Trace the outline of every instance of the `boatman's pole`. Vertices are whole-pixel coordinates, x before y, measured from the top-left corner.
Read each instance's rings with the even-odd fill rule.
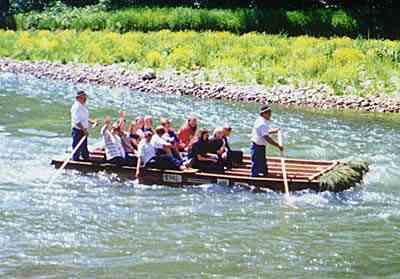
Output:
[[[284,189],[285,195],[289,195],[289,190],[287,176],[285,162],[283,150],[282,149],[280,153],[281,157],[281,162],[282,172],[284,183]],[[282,133],[280,129],[278,132],[278,141],[281,146],[282,146]]]
[[[78,150],[85,140],[86,138],[87,140],[87,135],[81,138],[81,139],[73,150],[71,154],[68,154],[68,157],[65,158],[64,162],[54,175],[51,178],[48,184],[48,186],[51,186],[57,177],[58,177],[61,172],[69,162],[70,160],[73,156]]]

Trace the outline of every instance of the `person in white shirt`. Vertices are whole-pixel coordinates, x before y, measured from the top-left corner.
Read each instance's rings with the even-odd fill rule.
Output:
[[[166,135],[166,131],[165,131],[164,127],[160,126],[155,129],[155,133],[152,138],[151,142],[152,144],[156,149],[156,154],[158,155],[167,154],[172,155],[172,151],[173,145],[166,140],[164,136]]]
[[[278,128],[270,129],[269,124],[272,114],[271,108],[267,105],[261,107],[260,111],[260,115],[255,122],[252,130],[251,139],[251,146],[250,150],[251,156],[251,176],[255,177],[260,176],[267,176],[268,172],[267,162],[266,157],[266,146],[268,143],[275,146],[281,150],[283,150],[283,146],[278,143],[270,137],[270,134],[278,133],[279,129]]]
[[[153,163],[156,156],[156,151],[155,147],[151,144],[152,134],[152,132],[148,131],[144,133],[144,137],[140,142],[138,146],[138,156],[136,170],[136,177],[139,177],[141,168],[144,167],[149,167]]]
[[[161,126],[164,128],[165,132],[162,137],[163,138],[169,143],[173,146],[171,150],[174,157],[180,160],[182,160],[182,158],[179,152],[179,139],[175,131],[172,127],[171,120],[166,118],[161,118],[160,121]]]
[[[157,133],[153,136],[151,131],[147,131],[144,133],[144,137],[139,144],[138,149],[138,158],[136,170],[136,176],[138,177],[140,174],[140,170],[141,166],[148,167],[153,167],[161,169],[185,170],[187,168],[183,165],[183,161],[179,160],[172,156],[170,148],[171,144],[165,141],[161,136],[165,133],[164,128],[158,127],[156,130]]]
[[[72,147],[74,150],[84,136],[86,137],[76,152],[72,156],[72,160],[78,161],[81,157],[85,160],[89,160],[89,153],[87,145],[87,141],[88,131],[89,127],[93,127],[97,125],[97,121],[89,119],[89,112],[86,106],[87,96],[84,91],[78,91],[76,95],[76,101],[72,106],[70,111],[71,113],[72,139]]]
[[[105,145],[106,158],[110,163],[114,163],[118,165],[122,165],[126,164],[126,153],[120,136],[119,135],[120,131],[119,122],[115,123],[110,129],[111,120],[107,115],[104,120],[104,125],[101,130],[101,134],[103,137]]]

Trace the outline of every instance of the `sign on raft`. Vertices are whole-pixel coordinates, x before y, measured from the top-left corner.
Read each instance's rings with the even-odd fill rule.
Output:
[[[163,181],[169,183],[182,183],[182,177],[181,175],[173,174],[163,174]]]
[[[229,186],[230,184],[230,183],[229,179],[217,179],[217,184],[225,186]]]

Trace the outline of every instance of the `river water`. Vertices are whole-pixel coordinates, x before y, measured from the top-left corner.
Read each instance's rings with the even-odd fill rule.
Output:
[[[0,80],[0,277],[25,277],[133,278],[228,278],[286,277],[309,278],[400,278],[400,125],[399,119],[352,113],[325,113],[275,108],[272,124],[283,129],[288,156],[315,159],[367,159],[372,167],[365,179],[364,187],[337,194],[304,192],[293,195],[297,210],[282,206],[282,195],[275,193],[254,194],[239,188],[233,189],[216,185],[206,185],[184,189],[140,185],[103,174],[83,175],[71,170],[60,176],[52,186],[46,185],[55,170],[49,165],[50,159],[63,157],[70,143],[69,132],[69,109],[77,88],[71,84],[34,79],[29,77],[2,73]],[[88,91],[92,117],[102,118],[106,113],[116,117],[121,107],[126,110],[129,118],[150,113],[156,119],[162,116],[169,116],[178,128],[187,114],[196,114],[200,119],[201,125],[211,128],[229,121],[233,127],[232,146],[247,151],[250,127],[256,115],[257,107],[253,105],[233,104],[172,96],[146,95],[119,89],[100,88],[80,86]],[[97,131],[92,131],[90,143],[96,145],[100,139]],[[268,153],[276,155],[276,151],[271,148]]]

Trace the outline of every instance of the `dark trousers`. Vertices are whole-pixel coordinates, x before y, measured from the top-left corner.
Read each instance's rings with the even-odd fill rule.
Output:
[[[80,156],[82,156],[82,158],[86,160],[89,159],[89,152],[87,144],[87,138],[86,138],[75,153],[74,154],[73,153],[72,160],[77,161],[79,160]],[[75,128],[72,128],[72,148],[75,149],[75,148],[78,144],[84,135],[83,131],[80,130]]]
[[[182,161],[177,159],[171,155],[163,154],[164,155],[159,155],[155,157],[146,164],[146,167],[152,167],[162,169],[169,169],[178,170],[182,164]]]
[[[225,164],[228,168],[232,168],[235,163],[237,165],[242,163],[243,161],[243,153],[242,151],[234,150],[228,150],[227,155],[226,161],[224,162]]]
[[[252,142],[250,150],[251,158],[251,175],[252,177],[263,176],[267,176],[268,172],[266,156],[266,147],[261,145],[257,145],[253,143]]]
[[[193,168],[203,170],[201,171],[216,172],[223,172],[224,170],[224,161],[223,163],[222,159],[219,159],[217,163],[212,162],[208,161],[204,161],[194,160],[193,164]]]
[[[118,166],[122,166],[127,164],[126,158],[125,160],[123,157],[117,156],[119,157],[115,157],[108,161],[109,163],[116,164]]]

